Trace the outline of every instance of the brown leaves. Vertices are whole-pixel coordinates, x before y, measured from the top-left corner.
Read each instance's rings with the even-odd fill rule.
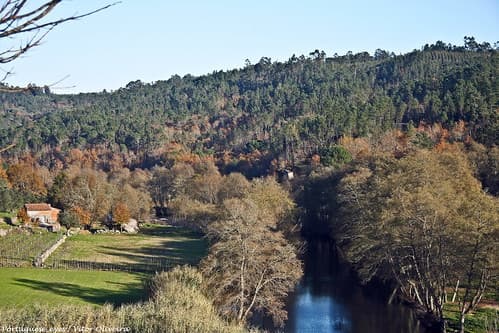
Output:
[[[21,162],[10,166],[7,171],[8,178],[13,187],[14,188],[24,193],[31,193],[35,195],[42,196],[46,195],[47,189],[44,183],[42,178],[35,167],[30,164],[25,162]]]
[[[113,221],[118,224],[122,224],[127,223],[130,219],[131,217],[130,212],[126,204],[122,202],[117,202],[114,206],[112,210]]]
[[[75,206],[70,209],[70,210],[74,215],[77,219],[80,225],[86,228],[90,226],[91,222],[91,213],[83,208],[79,206]]]
[[[23,223],[25,223],[25,224],[30,222],[30,218],[27,213],[26,208],[22,207],[18,212],[17,214],[17,218]]]
[[[301,263],[296,256],[297,250],[286,239],[281,231],[277,230],[279,219],[284,218],[294,205],[286,193],[273,181],[266,179],[252,182],[247,194],[243,197],[234,197],[223,201],[221,218],[208,226],[208,232],[214,243],[210,249],[210,253],[202,263],[203,274],[206,276],[208,289],[212,291],[216,303],[222,314],[228,318],[244,324],[254,311],[263,311],[272,317],[277,325],[281,325],[287,316],[284,306],[285,298],[298,281],[302,273]]]
[[[8,176],[6,170],[1,167],[0,168],[0,179],[2,179],[8,182],[7,183],[10,187],[9,179],[8,181]]]

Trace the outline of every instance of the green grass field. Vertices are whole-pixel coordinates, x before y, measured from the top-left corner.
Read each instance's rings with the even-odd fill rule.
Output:
[[[148,263],[158,259],[176,264],[197,264],[201,258],[205,255],[207,246],[205,240],[198,234],[183,228],[161,225],[149,225],[142,228],[139,234],[119,234],[109,233],[88,235],[84,234],[72,236],[56,251],[52,255],[47,262],[48,265],[55,260],[76,260],[120,264],[133,264]]]
[[[143,282],[147,275],[119,272],[58,270],[50,269],[22,268],[0,268],[0,306],[9,307],[16,307],[36,303],[51,305],[76,304],[89,304],[97,306],[107,303],[119,304],[136,302],[145,298]]]
[[[0,268],[0,306],[10,307],[27,305],[31,303],[56,304],[65,304],[69,303],[101,305],[105,303],[119,304],[136,302],[146,297],[143,281],[152,275],[113,271],[42,269],[23,267],[21,268]],[[187,229],[161,225],[149,225],[141,228],[141,232],[137,234],[81,234],[70,237],[47,261],[49,267],[51,261],[70,260],[118,264],[126,266],[154,262],[154,260],[162,260],[172,264],[197,264],[206,253],[207,245],[202,236]],[[57,234],[45,233],[40,235],[10,234],[0,240],[0,249],[9,252],[18,252],[17,248],[23,249],[23,256],[31,255],[50,238],[57,238]]]

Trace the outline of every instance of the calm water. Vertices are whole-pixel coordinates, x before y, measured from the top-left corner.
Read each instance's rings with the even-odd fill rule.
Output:
[[[288,320],[283,332],[320,332],[363,333],[426,333],[420,326],[409,309],[399,305],[387,305],[385,298],[380,295],[376,295],[356,283],[348,268],[338,262],[333,246],[328,241],[315,241],[309,243],[305,259],[305,276],[296,291],[288,300]]]

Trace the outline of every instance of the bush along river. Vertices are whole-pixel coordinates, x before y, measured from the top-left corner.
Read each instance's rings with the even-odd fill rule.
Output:
[[[287,303],[288,319],[284,328],[276,328],[271,326],[268,321],[264,320],[263,328],[275,332],[327,332],[360,333],[429,333],[417,320],[411,308],[400,304],[388,304],[386,290],[380,291],[380,288],[361,286],[348,264],[341,262],[335,247],[331,241],[322,239],[309,239],[304,257],[304,275],[294,293],[290,295]]]

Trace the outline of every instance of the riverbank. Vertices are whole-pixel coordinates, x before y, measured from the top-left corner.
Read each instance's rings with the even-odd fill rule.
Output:
[[[265,318],[257,318],[253,323],[270,332],[283,332],[292,333],[297,332],[378,333],[431,333],[417,319],[413,310],[409,307],[397,303],[387,304],[388,297],[384,291],[372,286],[362,286],[348,264],[342,258],[334,243],[330,239],[317,237],[307,240],[306,247],[302,258],[304,262],[304,276],[293,293],[288,296],[287,303],[288,319],[282,328],[273,326],[272,322]]]

